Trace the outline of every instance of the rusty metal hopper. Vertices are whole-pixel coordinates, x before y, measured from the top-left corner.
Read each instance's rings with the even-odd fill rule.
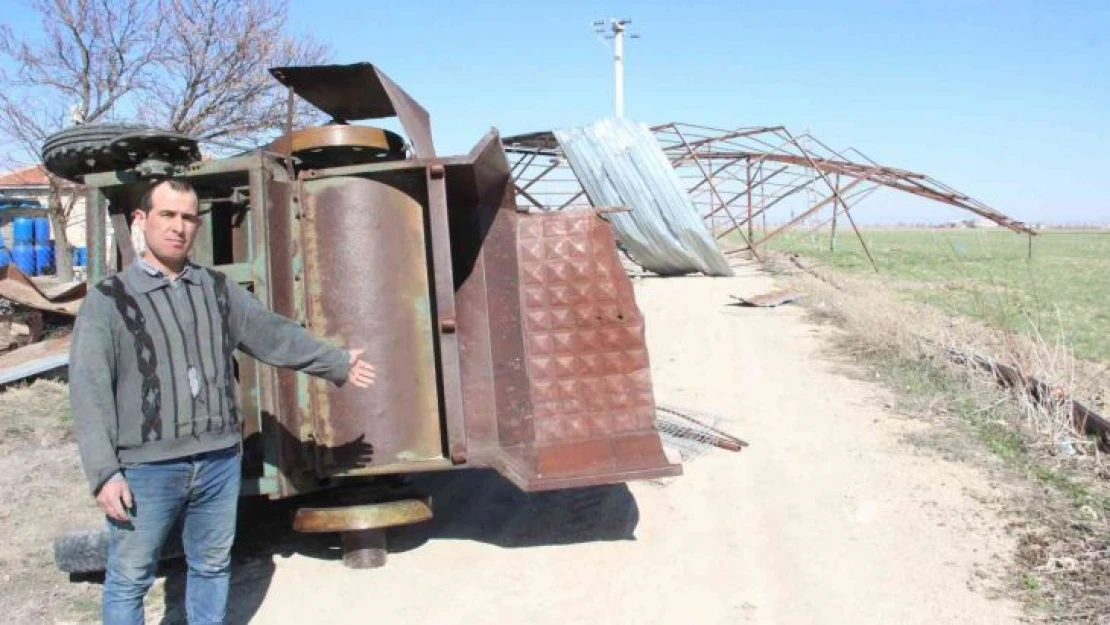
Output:
[[[636,305],[632,285],[618,259],[614,235],[607,221],[593,211],[540,214],[518,213],[506,159],[496,133],[490,133],[471,153],[466,164],[447,168],[449,209],[466,430],[471,460],[492,466],[526,491],[561,488],[680,474],[681,467],[667,462],[658,434],[642,314]]]

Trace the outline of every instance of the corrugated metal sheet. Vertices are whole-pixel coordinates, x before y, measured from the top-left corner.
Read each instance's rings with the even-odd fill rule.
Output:
[[[609,118],[582,127],[558,130],[554,133],[571,167],[593,205],[599,207],[629,207],[633,211],[608,215],[622,245],[636,261],[648,270],[664,275],[677,275],[698,272],[713,276],[731,276],[732,269],[680,183],[675,171],[647,126],[630,120]]]

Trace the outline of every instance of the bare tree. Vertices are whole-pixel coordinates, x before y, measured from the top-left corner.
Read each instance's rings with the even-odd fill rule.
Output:
[[[285,34],[289,6],[285,0],[162,0],[161,13],[171,16],[164,33],[163,52],[158,61],[160,85],[150,90],[146,105],[141,111],[143,120],[208,141],[253,143],[282,128],[286,119],[286,92],[266,71],[273,66],[319,63],[329,55],[328,47],[309,38],[297,38]]]
[[[6,56],[17,70],[10,75],[0,73],[0,137],[4,139],[7,163],[33,164],[40,162],[40,150],[46,137],[73,123],[87,123],[108,119],[124,100],[147,85],[154,58],[159,17],[152,0],[33,0],[29,6],[42,17],[42,32],[34,41],[19,39],[7,26],[0,31],[0,55]],[[64,279],[72,279],[70,248],[64,233],[76,200],[76,193],[65,182],[49,176],[48,210],[56,236],[59,275]]]
[[[253,145],[274,135],[285,123],[285,90],[266,72],[270,66],[319,63],[329,55],[328,47],[305,37],[291,37],[284,32],[289,13],[287,0],[30,0],[30,8],[42,17],[42,32],[20,37],[8,28],[0,28],[0,57],[7,57],[15,71],[5,74],[0,70],[0,152],[9,165],[39,163],[44,139],[70,125],[134,118],[152,126],[188,134],[201,141],[216,142],[215,153],[229,143]],[[63,201],[65,182],[51,178],[49,208],[55,232],[63,234],[71,216],[75,195]],[[66,237],[57,235],[59,275],[68,280],[73,276]],[[300,114],[311,118],[302,105]]]

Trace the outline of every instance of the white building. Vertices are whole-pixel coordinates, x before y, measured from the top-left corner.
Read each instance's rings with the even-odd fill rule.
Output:
[[[0,197],[11,198],[23,198],[36,200],[44,207],[48,207],[49,193],[49,175],[41,165],[33,165],[0,174]],[[82,186],[66,181],[61,181],[63,206],[74,201],[66,228],[66,238],[71,246],[86,246],[85,223],[85,200]],[[11,223],[4,225],[2,230],[6,244],[11,245]],[[52,237],[57,237],[52,228]]]

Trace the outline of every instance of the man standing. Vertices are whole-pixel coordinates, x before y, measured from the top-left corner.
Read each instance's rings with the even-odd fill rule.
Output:
[[[230,562],[240,484],[242,418],[237,404],[232,354],[236,348],[263,362],[362,388],[374,383],[374,368],[359,358],[361,350],[344,351],[317,340],[292,321],[267,310],[250,293],[218,272],[192,264],[188,259],[200,219],[197,194],[186,180],[170,179],[151,185],[134,216],[132,227],[145,235],[147,251],[127,268],[90,289],[75,323],[69,370],[72,415],[82,463],[97,503],[107,516],[110,529],[108,564],[103,591],[103,620],[107,625],[143,623],[143,598],[153,582],[162,544],[179,518],[188,567],[186,605],[190,624],[222,624],[226,612]]]

